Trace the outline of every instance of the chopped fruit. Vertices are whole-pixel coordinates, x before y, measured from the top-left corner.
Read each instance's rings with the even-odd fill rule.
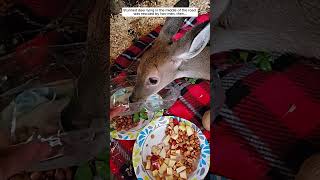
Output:
[[[171,154],[170,159],[175,160],[177,159],[177,157],[172,155]]]
[[[167,175],[172,175],[173,173],[173,171],[171,167],[167,167]]]
[[[166,156],[166,150],[164,149],[162,149],[159,155],[161,156],[159,157],[165,158]]]
[[[170,121],[165,131],[165,136],[162,142],[152,147],[151,155],[148,155],[143,165],[146,169],[152,171],[153,179],[160,180],[179,180],[188,179],[188,176],[193,173],[197,169],[196,165],[198,160],[201,153],[200,140],[196,131],[190,126],[185,123],[174,119],[170,119]]]
[[[173,175],[176,177],[179,177],[179,174],[175,171],[173,171]]]
[[[118,116],[111,119],[110,126],[118,131],[127,131],[135,127],[140,123],[135,121],[133,116],[131,115],[128,116]],[[139,122],[139,117],[138,116],[138,120]]]
[[[160,168],[159,157],[154,155],[151,157],[151,163],[152,169],[159,169]]]
[[[160,168],[159,171],[160,174],[162,174],[166,171],[167,167],[168,166],[164,163],[163,163]]]
[[[164,140],[163,142],[165,145],[169,145],[169,141],[171,137],[168,135],[167,135]]]
[[[174,135],[170,137],[175,140],[179,137],[179,134],[174,134]]]
[[[159,151],[160,150],[163,148],[163,144],[159,144],[158,147]]]
[[[187,135],[189,136],[193,135],[193,130],[190,126],[186,126]]]
[[[154,170],[153,172],[152,170],[152,175],[155,176],[157,176],[159,172],[157,171],[159,170]]]
[[[177,124],[175,127],[174,125],[174,130],[175,134],[178,134],[179,126]]]
[[[167,163],[165,164],[169,165],[170,159],[169,158],[165,158],[164,163]]]
[[[187,176],[186,171],[184,171],[180,173],[180,177],[184,179],[187,179]]]
[[[174,160],[169,160],[168,166],[171,167],[173,167],[175,165],[176,161]]]
[[[151,166],[151,162],[152,161],[148,160],[146,165],[146,169],[149,170],[150,170]]]
[[[177,145],[173,145],[172,144],[171,149],[175,149],[179,146]]]
[[[182,166],[176,169],[177,173],[179,173],[185,170],[187,168],[184,166]]]
[[[194,150],[193,149],[193,148],[194,147],[190,146],[186,148],[190,151]]]
[[[181,124],[179,127],[179,128],[181,131],[185,131],[186,129],[185,125]]]
[[[184,156],[189,156],[191,154],[190,151],[186,151],[185,153],[184,151]]]
[[[153,145],[152,150],[151,152],[155,155],[159,155],[160,151],[160,149],[156,146],[154,146]]]

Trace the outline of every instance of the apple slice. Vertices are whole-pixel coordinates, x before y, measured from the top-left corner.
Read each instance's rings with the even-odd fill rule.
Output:
[[[185,170],[180,173],[180,178],[185,179],[187,179],[187,174]]]
[[[166,171],[167,167],[168,166],[164,163],[163,163],[160,168],[159,171],[160,174],[162,174]]]
[[[152,174],[154,177],[158,175],[159,174],[158,170],[154,170],[153,172],[152,170]]]
[[[182,166],[176,169],[177,173],[179,173],[185,170],[187,168],[184,166]]]
[[[177,159],[177,157],[172,155],[170,155],[170,159],[175,160]]]
[[[180,126],[179,124],[179,129],[183,131],[187,130],[186,129],[185,125],[181,124]]]
[[[175,165],[176,161],[171,159],[170,158],[168,165],[169,167],[173,167]]]
[[[169,141],[171,137],[168,135],[167,135],[163,141],[163,142],[165,145],[169,145]]]
[[[173,175],[176,177],[179,177],[179,174],[175,171],[173,171]]]
[[[172,149],[176,149],[178,147],[177,143],[176,145],[172,145],[171,148]]]
[[[153,146],[151,152],[155,155],[159,155],[160,151],[160,150],[157,146]]]
[[[173,175],[173,171],[171,167],[167,167],[167,175]]]
[[[179,137],[179,134],[175,134],[170,137],[175,140]]]
[[[169,158],[165,158],[164,163],[167,163],[165,164],[169,165],[170,159]]]
[[[148,160],[146,166],[146,170],[150,170],[151,166],[151,162],[152,161]]]
[[[174,130],[175,134],[178,134],[179,126],[177,124],[175,127],[174,125]]]
[[[194,134],[192,133],[194,133],[192,128],[190,126],[186,126],[187,135],[190,136]]]
[[[160,157],[165,158],[166,158],[166,150],[164,149],[162,149],[159,155]]]
[[[166,176],[165,179],[168,180],[173,180],[173,176],[172,175],[170,176]]]

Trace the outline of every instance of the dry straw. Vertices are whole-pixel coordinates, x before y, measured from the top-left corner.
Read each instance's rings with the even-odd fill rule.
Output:
[[[146,34],[164,22],[164,18],[158,18],[150,17],[152,18],[140,17],[134,17],[126,18],[119,15],[111,16],[111,22],[110,20],[111,25],[110,30],[110,41],[111,47],[110,56],[111,62],[127,48],[131,45],[133,40],[136,38]],[[175,4],[177,0],[148,0],[138,4],[137,7],[171,7]],[[202,14],[208,12],[210,7],[209,5],[210,1],[208,0],[191,0],[190,7],[195,7],[199,8],[199,14]]]

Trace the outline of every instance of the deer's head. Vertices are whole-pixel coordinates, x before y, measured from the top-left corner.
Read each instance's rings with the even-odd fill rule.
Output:
[[[145,100],[149,96],[159,91],[170,83],[175,79],[180,78],[182,73],[180,68],[184,61],[188,61],[198,55],[204,48],[207,44],[210,38],[209,34],[210,30],[208,23],[201,24],[188,31],[182,38],[177,41],[172,41],[172,36],[176,34],[186,18],[169,17],[166,20],[160,32],[158,37],[154,42],[153,46],[141,57],[137,72],[137,81],[130,99],[131,102],[135,102],[141,100]],[[174,7],[185,7],[189,6],[188,0],[180,0]]]

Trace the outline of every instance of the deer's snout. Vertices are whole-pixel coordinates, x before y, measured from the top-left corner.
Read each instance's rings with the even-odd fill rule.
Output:
[[[138,100],[138,99],[134,93],[132,93],[129,97],[129,102],[132,103],[139,101]]]

